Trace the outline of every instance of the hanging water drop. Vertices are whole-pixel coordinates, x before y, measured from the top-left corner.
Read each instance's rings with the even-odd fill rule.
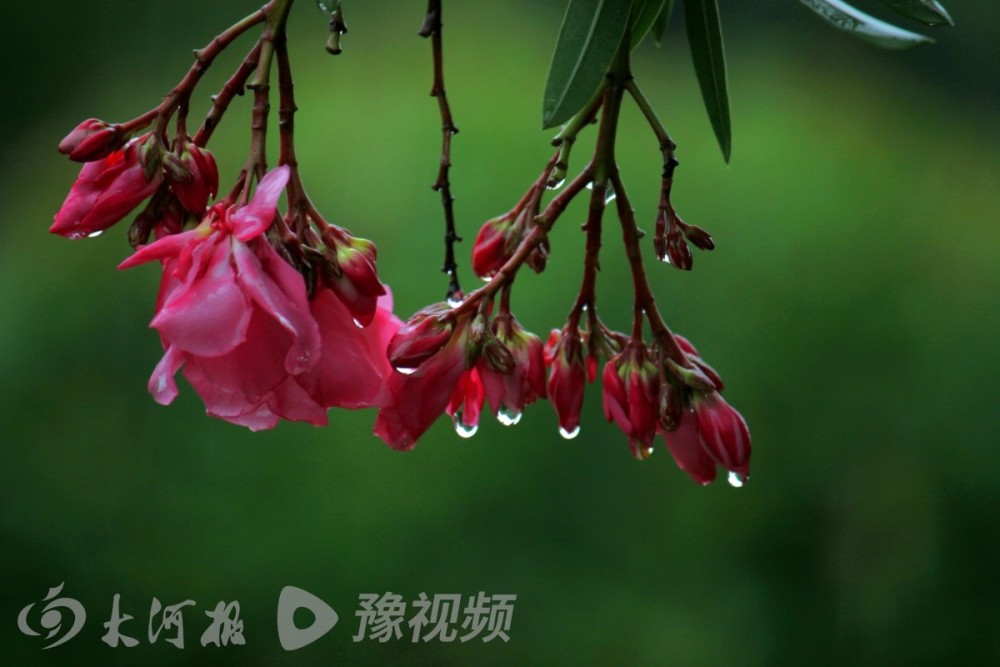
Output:
[[[94,238],[98,237],[102,235],[104,230],[96,230],[92,232],[91,232],[86,236],[89,238]]]
[[[578,424],[573,430],[567,430],[561,426],[559,429],[559,433],[564,439],[569,440],[576,438],[580,432],[580,427]]]
[[[457,308],[463,303],[463,299],[453,296],[449,296],[446,301],[448,305],[452,308]]]
[[[512,426],[517,424],[522,418],[522,412],[509,408],[505,405],[502,405],[496,416],[497,420],[504,426]]]
[[[415,368],[401,367],[396,367],[397,371],[405,375],[411,375],[419,369]]]
[[[731,486],[735,488],[741,488],[748,482],[749,476],[736,472],[730,472],[728,476],[728,481]]]
[[[463,415],[462,410],[458,410],[453,417],[456,432],[460,437],[468,439],[474,436],[478,430],[478,424],[467,425],[462,420]]]
[[[550,180],[546,183],[546,188],[550,190],[556,190],[562,187],[565,182],[565,178],[560,178],[562,179]]]

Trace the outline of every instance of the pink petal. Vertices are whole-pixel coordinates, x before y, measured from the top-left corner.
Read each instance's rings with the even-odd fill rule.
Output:
[[[236,278],[244,293],[291,334],[292,340],[285,357],[285,369],[292,374],[302,373],[315,365],[320,351],[320,335],[318,327],[309,310],[304,281],[299,273],[279,258],[269,244],[263,243],[261,250],[269,259],[268,268],[281,274],[282,286],[288,288],[291,294],[282,289],[263,268],[260,261],[245,244],[235,241],[233,247],[237,271]]]
[[[277,202],[289,179],[290,169],[286,164],[278,167],[267,174],[259,183],[253,197],[247,205],[234,211],[230,216],[237,239],[244,242],[257,237],[264,233],[271,224],[275,216]]]
[[[155,260],[160,260],[170,257],[178,256],[187,244],[197,242],[199,237],[204,237],[204,233],[196,228],[185,232],[166,236],[140,248],[132,255],[118,265],[119,270],[126,269]]]
[[[207,273],[180,286],[171,293],[151,323],[167,341],[188,353],[203,356],[218,356],[231,351],[244,340],[251,313],[250,303],[237,284],[235,274],[229,263],[228,239],[224,239],[218,246],[209,263]]]
[[[168,346],[164,355],[153,371],[148,384],[148,390],[156,402],[162,405],[168,405],[176,398],[178,391],[174,377],[178,370],[185,361],[186,355],[176,347]]]

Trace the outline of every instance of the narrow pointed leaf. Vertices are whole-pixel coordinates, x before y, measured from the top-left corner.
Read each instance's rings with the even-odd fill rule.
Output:
[[[839,0],[799,0],[834,27],[849,33],[883,48],[892,49],[904,49],[927,43],[933,43],[932,39],[897,27],[870,16]]]
[[[567,121],[589,101],[598,87],[624,36],[632,3],[632,0],[570,0],[550,67],[543,97],[543,129],[548,129]]]
[[[661,11],[655,20],[652,29],[653,34],[657,45],[661,44],[668,25],[670,16],[673,6],[673,0],[666,0]]]
[[[665,5],[665,0],[635,0],[632,12],[630,36],[630,49],[635,49],[650,30]]]
[[[953,26],[954,23],[946,9],[936,0],[880,0],[885,4],[889,6],[898,13],[931,26]]]
[[[708,115],[725,160],[729,163],[731,148],[731,126],[724,51],[718,11],[717,0],[684,0],[684,10],[688,37],[695,69]]]

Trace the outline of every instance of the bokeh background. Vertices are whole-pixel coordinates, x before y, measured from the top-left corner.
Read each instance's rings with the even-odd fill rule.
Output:
[[[93,240],[69,242],[45,231],[78,170],[54,151],[57,141],[85,116],[124,121],[156,104],[189,67],[191,50],[258,4],[238,0],[8,3],[0,46],[5,66],[0,181],[0,648],[4,664],[548,664],[607,665],[996,664],[1000,659],[1000,462],[997,406],[1000,212],[995,188],[1000,179],[998,4],[984,0],[949,3],[957,28],[931,31],[939,43],[906,53],[884,52],[831,31],[797,3],[723,3],[734,125],[733,164],[724,166],[702,106],[677,11],[663,46],[641,45],[634,71],[680,146],[675,201],[685,218],[712,230],[719,249],[697,254],[692,274],[651,264],[656,293],[672,327],[690,338],[728,381],[727,398],[744,413],[754,436],[754,473],[746,488],[698,487],[678,470],[663,446],[644,464],[631,459],[624,437],[602,419],[598,386],[589,388],[581,437],[563,441],[548,403],[535,404],[510,430],[487,419],[474,439],[461,440],[443,418],[410,454],[391,451],[370,434],[374,413],[333,412],[329,429],[289,423],[258,435],[208,418],[188,385],[170,409],[154,404],[144,387],[161,349],[148,327],[159,273],[151,266],[120,274],[114,266],[130,252],[121,227]],[[378,242],[381,271],[403,316],[442,296],[440,208],[432,190],[441,135],[430,83],[429,44],[416,37],[422,3],[347,3],[346,53],[335,59],[324,54],[325,17],[306,0],[291,16],[301,160],[307,187],[328,218]],[[511,207],[552,151],[540,126],[541,91],[564,3],[446,3],[447,85],[458,125],[452,178],[466,264],[480,222]],[[420,593],[517,593],[510,643],[353,643],[358,594],[391,591],[413,600]],[[575,206],[558,224],[548,271],[518,280],[513,309],[528,327],[541,333],[560,325],[573,300],[580,270],[582,206]],[[331,603],[342,620],[323,640],[292,654],[280,649],[274,626],[278,592],[299,585]],[[59,583],[90,612],[81,635],[50,652],[17,631],[17,612]],[[640,221],[651,229],[658,193],[659,153],[638,112],[626,107],[619,158]],[[615,233],[608,233],[600,291],[606,321],[625,328],[628,276]],[[240,601],[247,646],[203,649],[197,642],[216,601]],[[227,184],[246,155],[248,103],[237,99],[213,143]],[[144,638],[151,598],[170,604],[188,599],[185,650]],[[99,640],[117,592],[140,647],[110,649]],[[198,89],[195,119],[250,44],[239,42]]]

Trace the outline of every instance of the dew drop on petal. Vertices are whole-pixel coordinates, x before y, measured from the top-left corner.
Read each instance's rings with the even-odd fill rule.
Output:
[[[744,486],[748,481],[748,476],[743,474],[731,471],[728,476],[728,481],[731,486],[735,488],[740,488]]]
[[[415,368],[401,367],[396,367],[397,371],[405,375],[411,375],[419,369]]]
[[[453,308],[456,308],[462,304],[464,300],[453,296],[449,296],[446,301],[449,306]]]
[[[104,230],[96,230],[92,232],[91,232],[86,236],[89,238],[95,238],[100,236],[103,234]]]
[[[365,328],[365,325],[357,319],[355,318],[351,318],[353,319],[353,323],[359,328]]]
[[[496,417],[499,422],[500,423],[505,426],[512,426],[517,424],[522,418],[522,412],[509,408],[504,404],[497,413]]]
[[[567,430],[561,426],[559,429],[559,433],[564,439],[569,440],[576,438],[580,432],[580,427],[578,424],[573,430]]]

